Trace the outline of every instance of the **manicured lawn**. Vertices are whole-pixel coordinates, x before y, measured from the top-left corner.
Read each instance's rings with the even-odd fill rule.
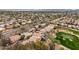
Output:
[[[72,49],[73,50],[79,50],[79,40],[77,36],[67,33],[63,32],[59,32],[57,33],[56,34],[56,40],[59,40],[61,44],[68,48]]]

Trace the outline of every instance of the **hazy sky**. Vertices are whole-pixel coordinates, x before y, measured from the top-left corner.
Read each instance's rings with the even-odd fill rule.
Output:
[[[0,0],[0,8],[3,9],[8,9],[6,8],[11,9],[79,9],[79,0]]]

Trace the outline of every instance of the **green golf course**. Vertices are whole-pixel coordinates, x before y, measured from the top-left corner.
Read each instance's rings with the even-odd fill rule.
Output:
[[[79,38],[76,36],[72,34],[63,32],[59,32],[57,33],[56,34],[56,40],[59,40],[60,44],[61,44],[66,47],[72,50],[79,50]],[[78,31],[77,34],[78,36]]]

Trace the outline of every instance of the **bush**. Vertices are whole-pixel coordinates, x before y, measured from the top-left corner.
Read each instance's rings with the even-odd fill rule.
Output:
[[[25,45],[19,44],[17,44],[14,46],[7,49],[14,50],[50,50],[48,49],[52,50],[53,48],[53,44],[46,45],[46,42],[40,41],[36,41],[38,42],[32,42],[26,43]]]

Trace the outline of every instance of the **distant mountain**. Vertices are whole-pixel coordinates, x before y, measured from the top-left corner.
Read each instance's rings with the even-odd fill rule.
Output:
[[[79,9],[0,9],[0,11],[27,11],[30,12],[28,11],[35,12],[79,12]]]

